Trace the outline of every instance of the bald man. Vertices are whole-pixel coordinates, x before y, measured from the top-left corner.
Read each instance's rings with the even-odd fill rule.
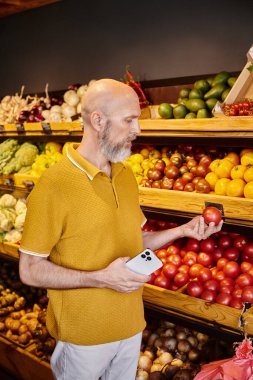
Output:
[[[196,217],[188,223],[173,229],[154,232],[142,232],[141,227],[146,220],[138,203],[138,187],[130,168],[121,163],[131,152],[132,142],[140,131],[138,120],[140,113],[138,97],[132,89],[123,83],[109,79],[102,79],[91,85],[82,100],[82,115],[84,122],[84,135],[80,144],[70,146],[66,157],[45,172],[38,183],[28,197],[28,210],[20,250],[20,278],[27,285],[48,288],[49,302],[47,312],[47,326],[50,333],[58,341],[51,360],[52,370],[57,380],[134,380],[135,376],[141,341],[141,333],[145,325],[142,298],[142,287],[149,277],[132,272],[125,265],[126,261],[147,247],[156,249],[178,238],[186,236],[198,239],[204,239],[221,229],[222,221],[219,226],[205,225],[203,217]]]

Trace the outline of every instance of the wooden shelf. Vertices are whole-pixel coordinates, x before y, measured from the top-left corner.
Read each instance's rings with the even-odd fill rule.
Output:
[[[249,221],[252,221],[253,209],[253,200],[244,198],[240,198],[224,196],[220,196],[213,194],[207,194],[184,192],[173,190],[164,190],[139,187],[139,201],[141,206],[154,207],[152,208],[168,209],[182,212],[186,209],[188,213],[202,214],[205,207],[205,202],[208,202],[222,204],[225,218]]]
[[[241,313],[241,311],[231,307],[205,301],[197,298],[191,297],[188,295],[178,291],[176,292],[160,288],[152,285],[146,284],[144,287],[143,296],[144,304],[152,306],[161,311],[166,311],[175,315],[182,316],[187,320],[191,320],[199,323],[228,331],[240,333],[242,331],[239,325],[239,320]],[[245,323],[245,332],[250,335],[253,335],[253,312],[252,308],[245,312],[243,316]]]

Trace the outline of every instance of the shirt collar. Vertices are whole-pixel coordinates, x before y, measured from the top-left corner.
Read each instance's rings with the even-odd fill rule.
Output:
[[[96,167],[83,157],[77,150],[77,149],[79,145],[78,143],[73,143],[68,146],[67,151],[67,157],[71,162],[73,164],[78,168],[85,173],[90,180],[93,180],[95,176],[99,173],[102,173],[102,171]],[[124,164],[120,162],[121,163],[111,163],[112,173],[112,177],[115,177],[125,166]]]

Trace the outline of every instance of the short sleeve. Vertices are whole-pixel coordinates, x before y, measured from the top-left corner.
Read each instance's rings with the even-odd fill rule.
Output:
[[[56,183],[50,177],[42,176],[40,180],[29,195],[27,199],[27,211],[24,228],[21,241],[20,252],[45,257],[49,256],[53,248],[57,243],[61,237],[63,228],[64,216],[64,203]]]

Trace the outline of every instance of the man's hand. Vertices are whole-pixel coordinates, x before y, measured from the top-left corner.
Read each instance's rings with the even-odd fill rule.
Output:
[[[121,257],[112,262],[109,266],[102,270],[102,277],[101,279],[103,283],[103,287],[110,288],[116,291],[125,293],[129,293],[139,289],[141,287],[150,279],[150,276],[143,275],[135,273],[128,269],[125,264],[130,258],[128,257]]]
[[[223,224],[223,220],[216,226],[212,221],[209,225],[205,224],[204,219],[202,216],[198,216],[194,218],[189,222],[180,226],[181,232],[184,237],[194,238],[198,240],[206,239],[207,238],[211,235],[221,230]]]

